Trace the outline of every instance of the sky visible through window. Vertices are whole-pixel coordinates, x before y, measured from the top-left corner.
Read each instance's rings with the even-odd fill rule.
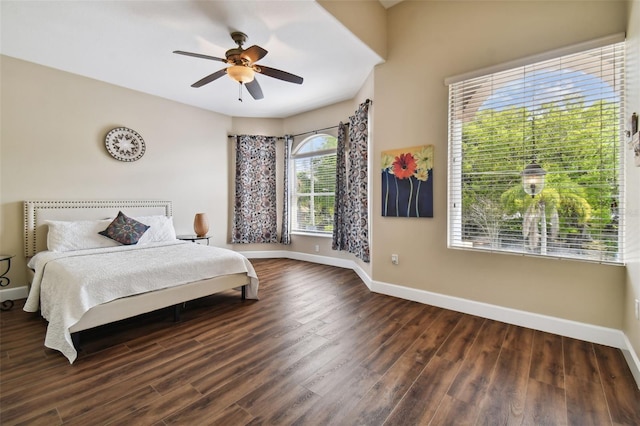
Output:
[[[566,100],[566,96],[571,95],[575,97],[576,93],[583,98],[586,106],[590,105],[599,100],[607,99],[617,103],[619,99],[611,86],[596,76],[584,72],[583,71],[565,70],[550,71],[546,70],[533,72],[523,78],[519,78],[508,82],[493,92],[481,106],[478,110],[493,109],[498,111],[514,107],[526,107],[534,110],[540,108],[544,104]]]

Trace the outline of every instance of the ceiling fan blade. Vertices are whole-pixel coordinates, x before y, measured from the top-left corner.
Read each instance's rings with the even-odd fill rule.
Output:
[[[269,52],[258,45],[254,45],[242,51],[241,57],[247,59],[252,63],[256,62],[263,58]]]
[[[279,79],[285,81],[298,84],[302,84],[303,78],[287,72],[272,68],[263,66],[258,64],[254,69],[258,72],[267,76]]]
[[[226,68],[224,68],[203,78],[195,83],[190,86],[196,88],[197,88],[209,83],[217,79],[226,74]]]
[[[226,62],[228,61],[225,59],[201,54],[182,51],[177,50],[172,52],[174,53],[189,56],[206,59],[214,60],[227,63]]]
[[[257,80],[254,78],[253,80],[245,84],[245,86],[252,97],[257,100],[262,99],[264,97],[260,86]]]

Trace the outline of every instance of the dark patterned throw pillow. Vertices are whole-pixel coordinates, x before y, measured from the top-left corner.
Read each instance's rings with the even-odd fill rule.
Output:
[[[120,211],[117,216],[104,231],[98,233],[112,239],[124,245],[135,245],[148,228],[150,227],[127,216]]]

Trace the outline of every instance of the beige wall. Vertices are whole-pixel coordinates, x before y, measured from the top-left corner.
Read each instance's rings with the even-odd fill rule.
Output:
[[[374,238],[373,249],[373,280],[395,284],[546,315],[614,328],[622,328],[625,267],[497,254],[489,254],[447,249],[447,89],[443,82],[446,77],[626,30],[626,6],[624,2],[564,2],[404,1],[388,10],[388,57],[386,63],[378,66],[375,73],[374,170],[380,169],[380,151],[423,144],[435,144],[434,189],[434,219],[384,218],[380,216],[380,181],[375,179],[372,193]],[[395,266],[390,263],[390,253],[399,253],[400,264]]]
[[[227,134],[232,129],[232,120],[228,117],[148,95],[3,56],[1,60],[0,207],[0,252],[16,254],[9,276],[14,287],[26,285],[22,237],[22,201],[30,199],[42,200],[61,199],[95,200],[100,199],[164,199],[173,201],[176,230],[180,233],[193,233],[193,214],[204,211],[209,214],[214,245],[225,245],[227,240],[229,185],[228,177],[229,161]],[[141,134],[146,144],[146,152],[140,160],[132,163],[121,162],[111,158],[104,146],[104,137],[110,129],[121,126],[132,128]]]
[[[627,149],[627,168],[626,172],[627,198],[626,214],[627,246],[627,270],[624,307],[623,330],[630,341],[636,353],[640,356],[640,321],[635,318],[634,300],[640,298],[640,167],[635,167],[631,153]],[[627,117],[634,112],[640,114],[640,1],[636,0],[629,3],[627,42],[627,78],[626,82],[627,92]]]
[[[378,0],[359,0],[355,1],[333,0],[317,0],[318,3],[329,12],[344,25],[355,35],[366,44],[384,60],[387,56],[387,33],[386,22],[387,16],[386,11]]]

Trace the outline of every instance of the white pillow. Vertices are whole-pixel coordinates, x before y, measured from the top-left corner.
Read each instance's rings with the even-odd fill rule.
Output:
[[[173,241],[177,239],[172,217],[169,217],[161,215],[156,216],[148,216],[134,217],[134,219],[150,227],[141,237],[138,241],[138,245],[156,242]]]
[[[100,231],[104,231],[112,221],[106,218],[105,220],[65,221],[60,221],[48,220],[44,223],[48,225],[47,246],[49,251],[62,252],[86,249],[118,246],[120,244],[115,241],[98,234]]]

